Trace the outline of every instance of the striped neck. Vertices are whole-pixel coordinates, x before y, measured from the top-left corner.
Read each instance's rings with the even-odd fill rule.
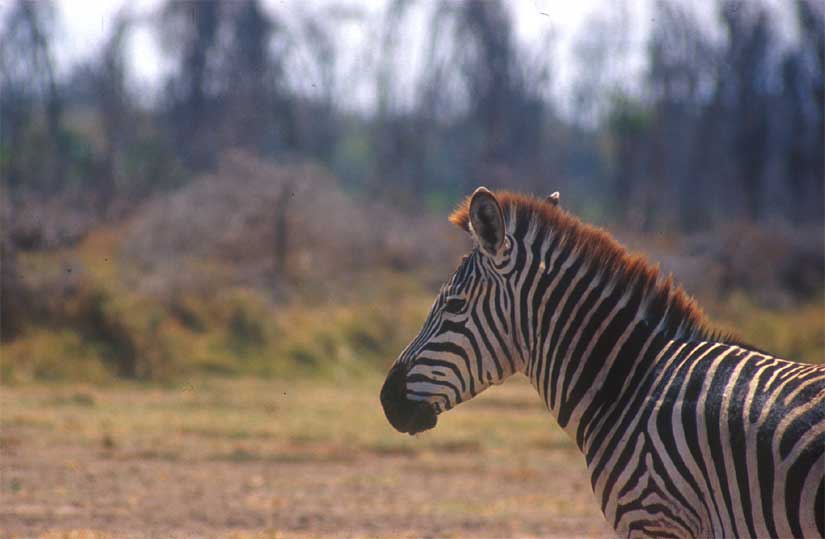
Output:
[[[603,252],[594,251],[586,234],[574,235],[565,230],[552,230],[536,219],[526,221],[511,212],[510,231],[523,256],[514,289],[519,290],[521,311],[516,337],[526,358],[525,372],[560,424],[583,447],[589,434],[606,416],[608,412],[621,404],[635,381],[655,367],[657,351],[672,339],[714,340],[720,337],[709,330],[694,303],[669,279],[663,279],[642,259],[630,257],[622,247],[613,260],[606,260]]]
[[[737,344],[737,340],[712,329],[695,303],[670,277],[662,278],[657,267],[651,265],[642,257],[631,254],[605,231],[583,223],[556,205],[537,198],[509,192],[497,192],[495,196],[504,217],[506,232],[514,246],[495,269],[507,280],[513,300],[509,323],[513,331],[513,344],[522,357],[525,372],[560,423],[582,446],[593,426],[607,416],[607,410],[621,405],[621,399],[639,374],[643,375],[656,367],[656,355],[670,340],[683,339],[715,341]],[[469,232],[469,197],[450,215],[450,221]]]

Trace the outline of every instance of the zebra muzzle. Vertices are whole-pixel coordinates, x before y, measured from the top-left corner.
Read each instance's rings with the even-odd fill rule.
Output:
[[[410,400],[407,395],[406,380],[406,369],[397,365],[391,369],[381,390],[380,399],[386,416],[391,425],[399,432],[413,434],[433,428],[437,422],[437,416],[432,406],[428,402]]]

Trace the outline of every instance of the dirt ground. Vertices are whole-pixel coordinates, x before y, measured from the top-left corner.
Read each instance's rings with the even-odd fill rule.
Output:
[[[40,386],[2,389],[0,504],[1,538],[152,538],[429,537],[606,537],[611,536],[589,489],[582,458],[524,382],[504,385],[443,416],[435,431],[415,437],[401,436],[385,424],[377,400],[377,379],[355,389],[334,383],[232,381],[188,384],[178,388]]]

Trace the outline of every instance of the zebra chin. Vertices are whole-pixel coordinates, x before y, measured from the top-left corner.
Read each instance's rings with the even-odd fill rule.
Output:
[[[433,406],[426,402],[408,399],[406,384],[406,372],[402,367],[394,366],[390,371],[380,393],[380,399],[386,416],[389,422],[397,431],[413,435],[434,428],[437,423],[437,415]]]

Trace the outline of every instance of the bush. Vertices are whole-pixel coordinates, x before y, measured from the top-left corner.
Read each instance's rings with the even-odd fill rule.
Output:
[[[114,374],[108,367],[103,353],[96,344],[85,339],[77,333],[69,330],[52,331],[40,328],[2,347],[2,362],[0,362],[0,374],[3,383],[19,383],[33,380],[56,381],[73,381],[95,383],[101,383],[112,379]]]

